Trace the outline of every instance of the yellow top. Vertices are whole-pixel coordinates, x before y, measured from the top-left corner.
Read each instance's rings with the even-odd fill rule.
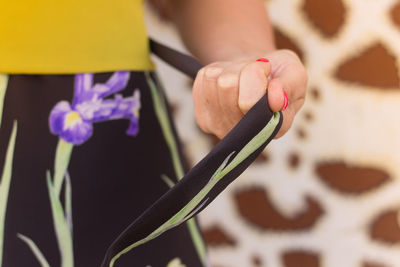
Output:
[[[154,67],[149,57],[149,46],[143,17],[142,0],[7,0],[0,0],[0,72],[7,73],[57,73],[102,72],[120,70],[148,70]]]

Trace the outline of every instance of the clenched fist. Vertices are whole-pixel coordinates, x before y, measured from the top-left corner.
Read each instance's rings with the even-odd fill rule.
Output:
[[[283,125],[275,138],[281,137],[288,131],[296,114],[304,103],[307,81],[307,74],[303,65],[297,55],[289,50],[276,50],[263,56],[259,59],[251,57],[231,61],[215,62],[204,67],[198,73],[193,86],[193,97],[196,120],[198,125],[204,132],[213,134],[222,139],[238,122],[251,107],[268,91],[268,100],[271,111],[283,111]]]

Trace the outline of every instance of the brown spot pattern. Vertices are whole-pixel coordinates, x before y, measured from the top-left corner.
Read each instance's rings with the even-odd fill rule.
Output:
[[[303,5],[303,9],[308,18],[312,21],[315,26],[327,37],[331,37],[335,35],[340,29],[344,23],[345,15],[346,10],[341,0],[305,0]]]
[[[261,267],[263,265],[262,262],[261,258],[257,255],[253,255],[251,260],[254,267]]]
[[[304,111],[304,118],[307,119],[305,120],[309,122],[313,121],[314,117],[312,113],[310,111],[306,111],[305,113]]]
[[[178,104],[174,102],[175,103],[170,103],[169,107],[170,109],[170,113],[171,111],[172,116],[176,116],[177,113],[179,109],[179,105]]]
[[[399,28],[400,26],[400,2],[398,3],[392,8],[391,13],[392,14],[390,14],[393,21]]]
[[[313,87],[315,88],[311,88],[309,94],[315,102],[316,101],[320,101],[321,97],[320,91],[317,88]]]
[[[215,246],[234,246],[236,245],[236,241],[230,236],[219,226],[215,225],[211,227],[203,230],[203,236],[205,241],[208,245]]]
[[[286,252],[282,255],[282,259],[285,267],[320,267],[320,258],[318,254],[312,252],[306,251],[302,251],[299,250],[295,251],[290,251]]]
[[[302,140],[306,139],[307,138],[307,134],[306,134],[305,130],[301,129],[303,128],[298,128],[296,132],[297,133],[297,137]]]
[[[284,217],[273,205],[270,200],[266,191],[262,188],[254,188],[250,189],[244,190],[235,194],[235,202],[238,209],[243,218],[244,218],[249,222],[265,230],[283,230],[292,231],[308,229],[312,227],[323,214],[323,210],[317,201],[311,197],[306,196],[307,207],[306,209],[292,218]]]
[[[274,30],[275,34],[275,42],[278,49],[288,49],[294,51],[299,57],[302,61],[304,58],[304,57],[303,53],[297,45],[286,35],[279,30],[277,29]]]
[[[396,243],[400,243],[400,228],[398,220],[398,214],[399,210],[390,210],[381,214],[373,221],[371,225],[370,234],[372,239],[381,241],[387,243],[393,244]]]
[[[336,77],[344,81],[375,87],[382,89],[395,88],[399,89],[399,82],[398,71],[396,65],[396,58],[392,55],[389,52],[382,44],[378,43],[363,51],[360,55],[351,58],[339,66],[336,72]]]
[[[292,168],[290,169],[295,169],[299,166],[300,162],[300,158],[299,154],[295,153],[297,152],[293,152],[289,154],[288,161],[288,165]]]
[[[270,158],[270,157],[269,153],[268,155],[265,151],[261,153],[260,154],[256,159],[255,162],[264,164],[268,162],[269,162]]]
[[[382,170],[377,169],[370,167],[350,166],[342,162],[324,162],[316,164],[316,172],[319,178],[325,183],[331,187],[343,193],[357,194],[366,192],[375,189],[386,182],[390,180],[388,173]]]
[[[386,265],[378,264],[380,263],[370,262],[364,262],[362,266],[363,267],[387,267]]]

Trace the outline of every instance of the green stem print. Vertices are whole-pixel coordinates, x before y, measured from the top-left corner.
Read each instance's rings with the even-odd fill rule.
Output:
[[[218,182],[227,174],[241,163],[271,137],[280,120],[280,113],[276,112],[274,115],[264,128],[245,145],[228,164],[229,160],[235,154],[235,150],[231,154],[227,156],[220,166],[214,173],[207,184],[198,192],[196,196],[192,199],[178,212],[144,239],[140,240],[126,248],[116,255],[110,262],[110,267],[112,267],[114,263],[122,254],[126,253],[132,249],[155,238],[170,229],[184,222],[194,214],[209,200],[205,197]]]
[[[3,247],[4,237],[4,227],[6,212],[8,196],[11,179],[12,173],[12,169],[13,159],[17,129],[17,122],[14,122],[13,128],[6,154],[1,181],[0,182],[0,266],[2,266]],[[0,110],[3,110],[1,106]],[[2,106],[2,102],[1,105]]]
[[[109,266],[113,267],[114,263],[120,256],[134,248],[151,240],[157,237],[166,231],[186,221],[188,223],[194,219],[189,219],[200,210],[209,200],[207,197],[208,194],[220,180],[240,164],[264,144],[273,134],[280,121],[280,112],[275,112],[267,124],[238,152],[232,151],[224,160],[210,178],[207,184],[180,210],[174,215],[146,237],[132,244],[121,251],[112,258]],[[157,89],[149,73],[146,73],[146,77],[153,97],[154,105],[156,108],[156,113],[160,121],[163,131],[169,131],[168,136],[172,136],[172,134],[170,126],[166,127],[164,126],[169,124],[164,100],[159,95]],[[203,264],[206,265],[205,250],[203,255],[202,251],[198,251],[199,255],[203,261]],[[194,240],[195,245],[201,244],[204,245],[201,238],[198,240]],[[190,228],[192,226],[196,226],[196,224],[192,225],[188,224],[189,230],[195,229],[196,233],[199,233],[197,228]],[[172,159],[178,161],[180,158],[174,158]],[[177,150],[176,146],[174,149]]]
[[[60,136],[56,149],[54,167],[54,181],[50,177],[50,170],[47,174],[47,182],[51,204],[54,226],[61,255],[62,263],[62,267],[74,267],[72,234],[73,230],[72,219],[72,190],[70,178],[67,171],[74,145],[80,145],[87,141],[92,135],[93,128],[92,124],[96,122],[106,121],[111,119],[130,119],[130,124],[127,134],[134,136],[138,134],[138,116],[140,105],[140,95],[139,91],[135,91],[133,96],[124,99],[116,100],[108,100],[102,99],[110,95],[123,90],[126,86],[130,77],[130,72],[126,71],[114,72],[106,84],[93,84],[93,73],[77,74],[75,77],[74,100],[72,104],[65,101],[61,101],[53,107],[49,117],[50,131]],[[81,114],[77,106],[79,104],[91,108],[93,112],[90,116]],[[65,184],[64,209],[60,201],[60,195],[63,184]],[[108,105],[101,105],[102,101],[107,101]],[[109,116],[103,116],[105,112]]]
[[[13,158],[14,154],[15,143],[17,131],[17,122],[14,123],[7,150],[6,152],[5,163],[4,161],[2,176],[0,182],[0,266],[2,266],[2,262],[4,241],[4,228],[6,212],[8,199],[8,195],[11,181],[12,171]],[[4,99],[8,83],[8,75],[0,74],[0,127],[1,127],[3,107]]]
[[[72,232],[72,198],[71,191],[72,193],[70,178],[67,171],[73,146],[72,144],[68,143],[61,139],[59,140],[56,151],[54,169],[54,186],[51,178],[49,169],[47,172],[47,184],[54,226],[61,257],[61,267],[74,267]],[[47,267],[49,265],[42,253],[32,240],[20,234],[17,236],[28,245],[41,265],[43,267]],[[65,201],[64,206],[66,211],[64,212],[63,207],[60,201],[61,189],[65,180],[65,193],[64,197]]]
[[[186,267],[186,265],[182,263],[180,259],[179,258],[175,258],[173,259],[168,263],[166,267]]]
[[[47,261],[40,250],[39,249],[33,241],[29,238],[21,234],[16,235],[24,242],[27,244],[32,251],[42,267],[50,267],[49,263]]]
[[[61,139],[60,138],[57,146],[56,151],[56,152],[54,168],[54,188],[57,196],[60,196],[60,193],[66,172],[70,159],[71,154],[72,152],[73,144],[67,142]]]
[[[61,267],[74,267],[72,232],[72,204],[71,185],[70,178],[67,172],[73,145],[64,141],[60,138],[56,150],[54,169],[54,186],[51,179],[50,170],[47,171],[47,186],[48,188],[52,214],[54,227],[61,256]],[[38,247],[36,245],[31,239],[19,233],[18,237],[28,245],[37,259],[40,263],[42,267],[48,267],[50,266]],[[65,181],[65,201],[64,205],[66,210],[64,213],[63,207],[60,201],[60,196],[62,185]]]
[[[179,156],[178,147],[171,127],[171,123],[168,116],[168,112],[165,100],[162,96],[160,96],[159,92],[149,73],[145,71],[147,82],[150,88],[154,107],[156,115],[158,119],[165,139],[171,154],[173,166],[178,180],[180,180],[184,175],[183,166],[182,168],[181,160]]]
[[[61,203],[57,194],[55,186],[53,186],[50,173],[48,170],[47,175],[47,185],[48,187],[54,226],[60,251],[61,257],[61,267],[74,267],[73,250],[72,235],[69,224],[66,217]]]
[[[65,182],[65,197],[64,195],[65,201],[65,213],[66,219],[70,229],[72,235],[73,226],[72,215],[72,191],[71,180],[69,175],[68,172],[66,172],[65,177],[66,177]]]
[[[184,176],[183,167],[179,156],[177,143],[174,137],[173,132],[171,127],[171,123],[168,116],[168,111],[166,106],[165,99],[161,97],[156,86],[148,72],[145,72],[147,82],[150,88],[156,115],[159,121],[165,139],[168,145],[170,151],[175,172],[178,181]],[[194,219],[191,219],[186,222],[195,247],[203,266],[207,265],[206,260],[207,262],[206,248],[198,227]]]
[[[167,175],[163,174],[162,173],[161,178],[165,183],[166,183],[169,188],[172,188],[175,184]]]
[[[0,74],[0,125],[1,127],[2,117],[3,107],[4,99],[8,83],[8,75],[2,74]]]
[[[48,169],[46,176],[54,228],[61,257],[61,267],[74,267],[73,243],[72,196],[71,180],[67,171],[74,145],[80,145],[87,141],[92,135],[93,123],[117,119],[126,119],[130,121],[127,134],[135,137],[138,133],[138,126],[140,103],[140,92],[136,89],[131,97],[121,98],[116,94],[114,100],[104,99],[108,96],[117,93],[126,87],[130,77],[130,71],[114,72],[105,84],[93,84],[93,73],[77,74],[75,78],[74,99],[72,104],[66,101],[61,101],[55,105],[50,113],[49,120],[50,132],[60,136],[55,153],[53,180]],[[4,166],[3,174],[0,186],[0,267],[2,259],[5,213],[11,175],[11,168],[16,132],[16,122],[11,136]],[[35,242],[25,235],[18,234],[18,238],[29,247],[42,267],[48,267],[49,264]],[[7,75],[0,74],[0,125],[4,97],[8,79]],[[94,114],[83,116],[76,105],[84,105],[92,110]],[[61,193],[64,185],[64,203],[61,203]],[[101,105],[102,101],[106,104]],[[107,112],[108,116],[104,116]]]

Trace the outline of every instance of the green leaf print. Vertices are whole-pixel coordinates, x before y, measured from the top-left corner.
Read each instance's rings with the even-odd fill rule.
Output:
[[[60,197],[60,193],[66,172],[70,159],[73,147],[73,144],[69,143],[65,141],[60,138],[56,149],[56,152],[54,168],[54,187],[56,194],[56,196]]]
[[[112,267],[116,259],[118,259],[121,255],[138,246],[160,235],[166,231],[180,224],[190,217],[190,215],[195,213],[196,208],[199,205],[203,205],[207,199],[203,200],[206,196],[219,181],[228,173],[242,162],[270,138],[280,121],[280,113],[275,111],[274,115],[264,128],[243,147],[229,163],[229,161],[235,152],[231,152],[225,159],[214,173],[207,184],[178,212],[167,221],[145,238],[137,242],[126,248],[114,257],[109,265]]]
[[[167,107],[164,98],[160,96],[159,92],[149,73],[145,71],[147,82],[150,88],[152,96],[154,109],[160,124],[165,139],[170,151],[172,159],[175,172],[178,180],[180,180],[184,175],[183,166],[182,168],[181,160],[179,156],[177,144],[172,130],[170,120],[169,120]]]
[[[0,125],[1,127],[2,117],[3,107],[4,99],[8,83],[8,75],[2,74],[0,74]]]
[[[72,235],[73,226],[72,215],[72,191],[71,180],[69,175],[68,172],[66,172],[65,177],[65,211],[65,216],[70,229],[71,235]]]
[[[168,263],[166,267],[186,267],[186,265],[181,262],[180,258],[175,258],[173,259]]]
[[[21,234],[16,235],[24,242],[27,244],[32,251],[42,267],[50,267],[49,263],[47,261],[40,250],[39,249],[33,241],[29,238]]]
[[[17,132],[17,123],[15,120],[13,127],[11,135],[6,153],[5,161],[3,169],[2,177],[0,183],[0,267],[2,264],[3,249],[4,243],[3,245],[4,239],[4,227],[6,212],[8,196],[10,185],[12,173],[12,168],[14,151]],[[0,110],[2,110],[2,107],[0,107]]]
[[[167,175],[163,174],[162,173],[161,178],[166,184],[167,184],[169,188],[172,188],[175,184]]]
[[[50,173],[48,170],[47,175],[47,184],[49,192],[52,213],[54,226],[58,242],[59,248],[61,255],[61,267],[73,267],[74,263],[73,258],[73,248],[72,237],[69,226],[65,217],[63,209],[60,200],[59,200],[55,189],[52,183]]]
[[[169,148],[177,180],[183,179],[184,174],[182,163],[178,151],[178,147],[172,130],[171,123],[168,116],[168,112],[165,100],[160,94],[149,72],[145,72],[147,82],[150,88],[151,93],[153,101],[153,105],[155,110],[156,115],[159,121],[164,137]],[[203,266],[207,265],[207,260],[206,247],[203,240],[198,227],[194,219],[194,218],[187,221],[187,226],[192,239],[193,243],[201,261]]]

